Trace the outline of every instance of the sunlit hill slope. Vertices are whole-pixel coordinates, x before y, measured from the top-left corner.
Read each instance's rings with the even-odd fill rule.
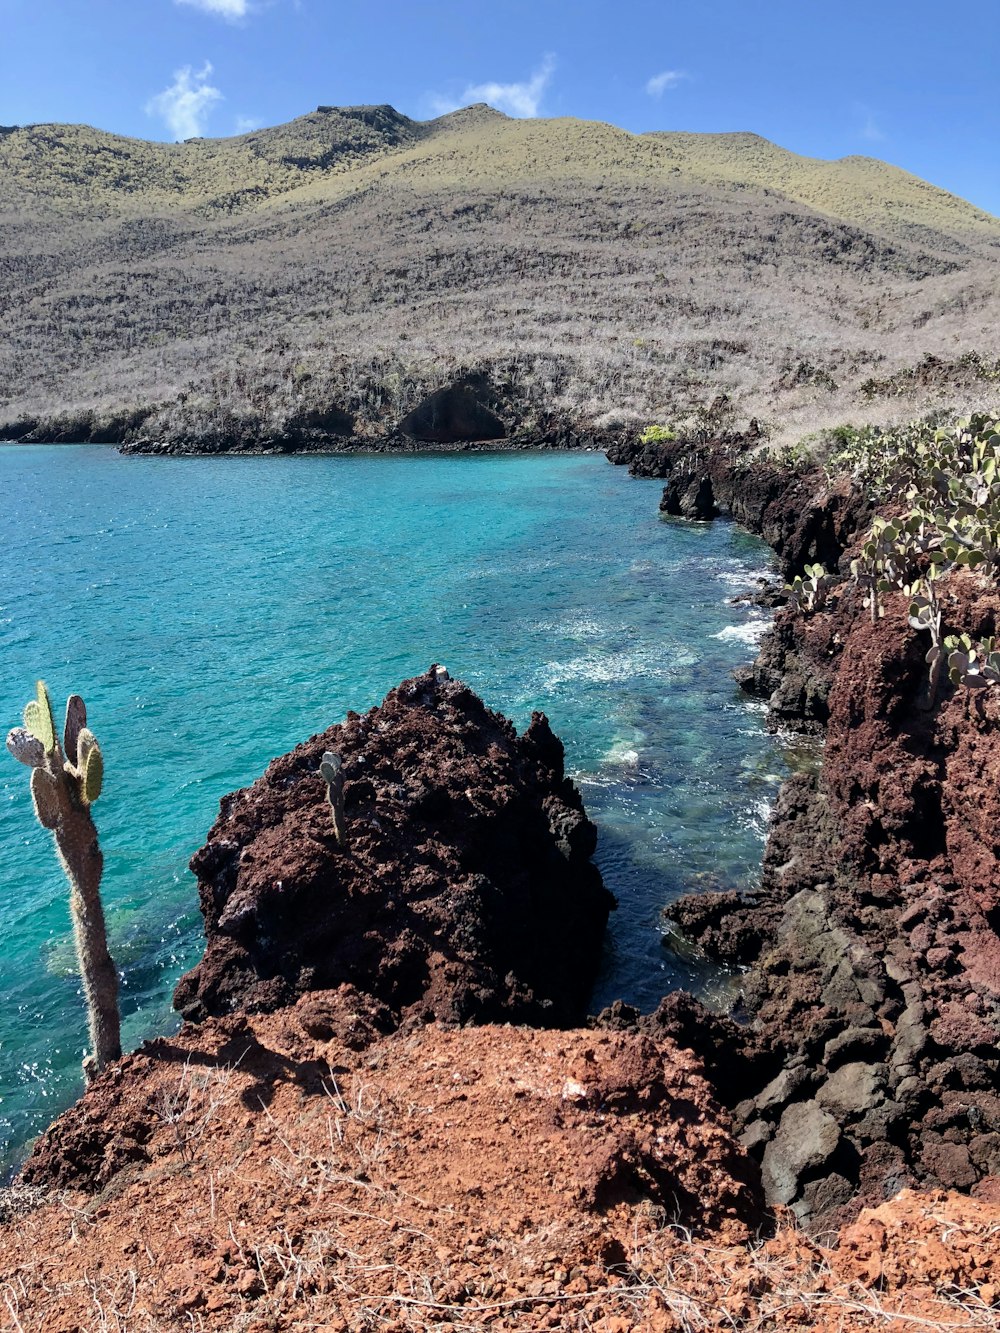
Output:
[[[51,434],[269,442],[335,428],[363,436],[388,434],[425,393],[465,371],[485,371],[510,426],[530,433],[558,420],[579,429],[682,417],[727,393],[735,411],[785,429],[984,395],[992,389],[1000,346],[1000,220],[890,165],[863,157],[828,162],[798,157],[752,134],[628,133],[608,125],[574,120],[513,120],[481,105],[421,124],[386,106],[319,110],[288,124],[229,139],[166,144],[126,139],[81,126],[41,125],[0,130],[0,435]]]

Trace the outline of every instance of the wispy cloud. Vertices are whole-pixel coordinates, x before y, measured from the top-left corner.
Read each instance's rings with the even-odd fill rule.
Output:
[[[549,85],[556,66],[555,56],[546,55],[541,64],[527,81],[511,83],[490,82],[468,85],[458,99],[435,95],[430,99],[433,109],[440,115],[477,102],[486,102],[495,108],[515,117],[530,118],[539,115],[542,98]]]
[[[646,94],[659,99],[667,89],[672,89],[690,77],[684,70],[666,70],[648,79],[645,86]]]
[[[248,133],[260,127],[264,123],[259,118],[242,115],[238,115],[235,120],[236,134],[243,134]]]
[[[872,109],[863,103],[854,103],[854,114],[863,122],[858,132],[860,137],[870,142],[881,142],[886,139],[886,135],[877,123]]]
[[[249,0],[174,0],[178,4],[186,4],[213,16],[220,17],[230,22],[236,22],[246,17],[250,10]]]
[[[175,71],[173,84],[150,99],[145,106],[145,113],[161,117],[176,139],[185,139],[203,135],[211,108],[224,97],[221,91],[207,82],[214,69],[208,61],[199,70],[194,72],[190,65]]]

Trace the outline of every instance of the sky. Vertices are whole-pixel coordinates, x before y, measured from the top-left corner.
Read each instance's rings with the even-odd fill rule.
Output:
[[[829,158],[860,154],[883,158],[1000,215],[1000,0],[836,0],[685,0],[377,0],[71,0],[0,0],[0,125],[76,121],[132,137],[172,140],[198,135],[225,136],[289,120],[317,106],[387,103],[421,120],[481,100],[515,116],[571,116],[610,122],[629,130],[752,131],[802,155]]]

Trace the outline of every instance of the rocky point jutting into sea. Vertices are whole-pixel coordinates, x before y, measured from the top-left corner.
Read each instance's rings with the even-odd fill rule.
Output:
[[[206,932],[205,956],[176,992],[185,1027],[114,1064],[38,1142],[7,1205],[5,1281],[22,1327],[76,1329],[90,1308],[139,1311],[157,1327],[292,1329],[304,1318],[332,1329],[457,1327],[647,1329],[736,1327],[871,1328],[872,1310],[957,1327],[988,1327],[999,1291],[1000,1162],[995,697],[946,687],[934,711],[917,705],[924,653],[917,634],[872,624],[850,582],[807,618],[784,606],[743,687],[769,697],[777,721],[826,731],[822,769],[791,778],[779,800],[756,892],[693,894],[674,907],[676,925],[722,963],[746,968],[741,1006],[728,1018],[675,993],[647,1016],[621,1005],[584,1020],[609,898],[590,860],[595,835],[547,722],[537,716],[522,736],[439,668],[399,686],[378,709],[348,719],[275,761],[252,787],[228,797],[195,865]],[[736,436],[706,444],[624,448],[615,459],[666,479],[666,512],[730,512],[772,541],[789,571],[805,559],[849,561],[867,506],[816,470],[782,471],[747,456],[754,440]],[[955,627],[992,628],[997,599],[960,574],[947,609]],[[338,841],[319,764],[328,750],[343,756],[345,839]]]

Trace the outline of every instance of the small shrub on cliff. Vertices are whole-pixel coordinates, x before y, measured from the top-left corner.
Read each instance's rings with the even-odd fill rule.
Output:
[[[676,434],[670,427],[654,424],[645,428],[639,436],[639,440],[643,445],[671,442],[676,439]]]
[[[797,576],[785,588],[791,602],[804,612],[811,612],[822,608],[827,599],[827,592],[834,582],[834,578],[826,572],[822,563],[805,566],[804,576]]]
[[[1000,641],[991,636],[976,641],[966,634],[958,636],[948,636],[944,641],[944,648],[948,654],[949,677],[955,685],[962,684],[971,688],[1000,683]]]

